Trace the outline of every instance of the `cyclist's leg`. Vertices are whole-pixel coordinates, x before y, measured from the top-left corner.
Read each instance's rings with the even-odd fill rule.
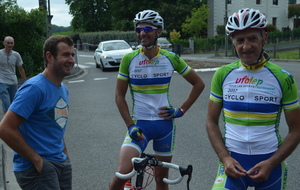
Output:
[[[156,158],[161,161],[167,162],[171,162],[174,148],[175,132],[176,126],[174,120],[162,120],[158,121],[154,121],[157,123],[151,128],[156,130],[152,130],[159,136],[156,136],[153,142],[153,148],[156,154]],[[169,185],[163,182],[163,178],[167,178],[168,176],[168,168],[164,168],[157,167],[155,170],[156,190],[167,190]]]
[[[134,157],[139,157],[140,153],[138,150],[132,147],[128,146],[122,146],[121,150],[120,151],[118,164],[118,168],[117,170],[119,173],[126,174],[132,171],[133,166],[132,168],[131,158]],[[114,176],[113,180],[110,184],[109,190],[124,190],[124,184],[125,184],[127,180],[123,180]]]
[[[255,189],[258,190],[286,190],[287,178],[288,169],[287,164],[284,160],[283,162],[273,169],[268,178],[268,180],[258,183],[258,184]]]
[[[167,190],[168,188],[168,184],[167,184],[163,182],[163,178],[167,178],[168,176],[169,171],[168,168],[158,167],[156,167],[155,170],[155,176],[156,186],[156,190]],[[172,156],[158,156],[157,154],[156,158],[161,161],[167,162],[171,162],[172,160]]]
[[[118,167],[117,171],[120,173],[125,174],[131,172],[133,168],[131,160],[134,157],[139,157],[140,155],[145,149],[148,143],[148,141],[146,140],[142,140],[138,141],[132,140],[127,132],[122,146],[119,155]],[[123,190],[124,188],[124,184],[125,184],[127,180],[118,179],[115,175],[110,185],[110,190]],[[143,122],[137,121],[137,124],[139,124],[139,127],[142,128],[144,135],[148,140],[149,138],[147,133],[146,131],[148,130],[144,130],[143,126],[148,126],[143,124]]]

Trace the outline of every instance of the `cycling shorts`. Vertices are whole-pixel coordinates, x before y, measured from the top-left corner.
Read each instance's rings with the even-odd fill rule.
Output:
[[[223,164],[220,161],[219,164],[218,173],[213,186],[211,190],[245,190],[249,187],[255,187],[255,190],[283,190],[286,188],[287,176],[287,164],[284,160],[283,162],[273,169],[270,174],[268,180],[264,181],[257,182],[253,181],[250,177],[246,176],[237,179],[226,176]],[[231,156],[239,162],[242,166],[247,171],[258,163],[271,157],[273,153],[269,154],[261,155],[244,155],[231,152]]]
[[[127,131],[126,136],[122,146],[130,146],[136,148],[141,154],[145,150],[149,141],[153,140],[153,149],[156,155],[163,156],[172,156],[173,154],[175,138],[175,133],[176,127],[175,122],[172,118],[171,120],[137,120],[136,123],[137,126],[142,129],[142,131],[145,137],[145,140],[141,140],[137,141],[130,138],[130,137]]]

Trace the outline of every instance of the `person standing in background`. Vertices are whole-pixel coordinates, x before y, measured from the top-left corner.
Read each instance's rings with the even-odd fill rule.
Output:
[[[6,113],[9,107],[13,100],[15,95],[18,88],[18,80],[16,74],[16,66],[17,66],[20,74],[24,82],[26,81],[26,76],[24,68],[22,66],[23,62],[21,57],[19,53],[13,50],[14,45],[14,41],[13,37],[9,36],[6,36],[3,43],[5,48],[0,50],[0,97],[2,102],[2,106],[4,114]]]

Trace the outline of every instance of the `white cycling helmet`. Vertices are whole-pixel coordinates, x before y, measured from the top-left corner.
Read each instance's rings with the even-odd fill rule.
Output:
[[[160,27],[163,31],[164,27],[164,22],[163,18],[159,15],[159,13],[152,10],[145,10],[136,14],[136,15],[133,21],[134,23],[134,27],[136,27],[138,23],[143,22],[153,24],[155,26]]]
[[[246,8],[238,11],[238,13],[234,13],[233,15],[228,18],[228,21],[226,27],[226,34],[229,36],[231,36],[234,32],[244,30],[249,28],[258,29],[266,29],[268,24],[268,22],[266,19],[265,15],[261,13],[260,12],[259,10],[249,9],[250,8]]]

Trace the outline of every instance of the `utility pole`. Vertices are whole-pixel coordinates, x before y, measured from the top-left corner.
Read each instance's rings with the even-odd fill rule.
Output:
[[[227,8],[228,2],[227,1],[229,0],[225,0],[225,13],[224,26],[226,27],[227,22],[228,18],[228,12]],[[228,37],[225,32],[225,57],[229,56],[228,55]]]
[[[39,9],[42,11],[47,11],[45,12],[46,26],[46,38],[50,37],[51,31],[51,20],[53,16],[50,13],[50,0],[48,0],[48,11],[47,8],[46,0],[38,0],[39,2]]]
[[[47,38],[50,37],[50,36],[52,29],[51,21],[53,17],[53,15],[51,15],[50,10],[50,0],[48,0],[48,9],[47,22],[47,26],[48,24],[47,29]]]

